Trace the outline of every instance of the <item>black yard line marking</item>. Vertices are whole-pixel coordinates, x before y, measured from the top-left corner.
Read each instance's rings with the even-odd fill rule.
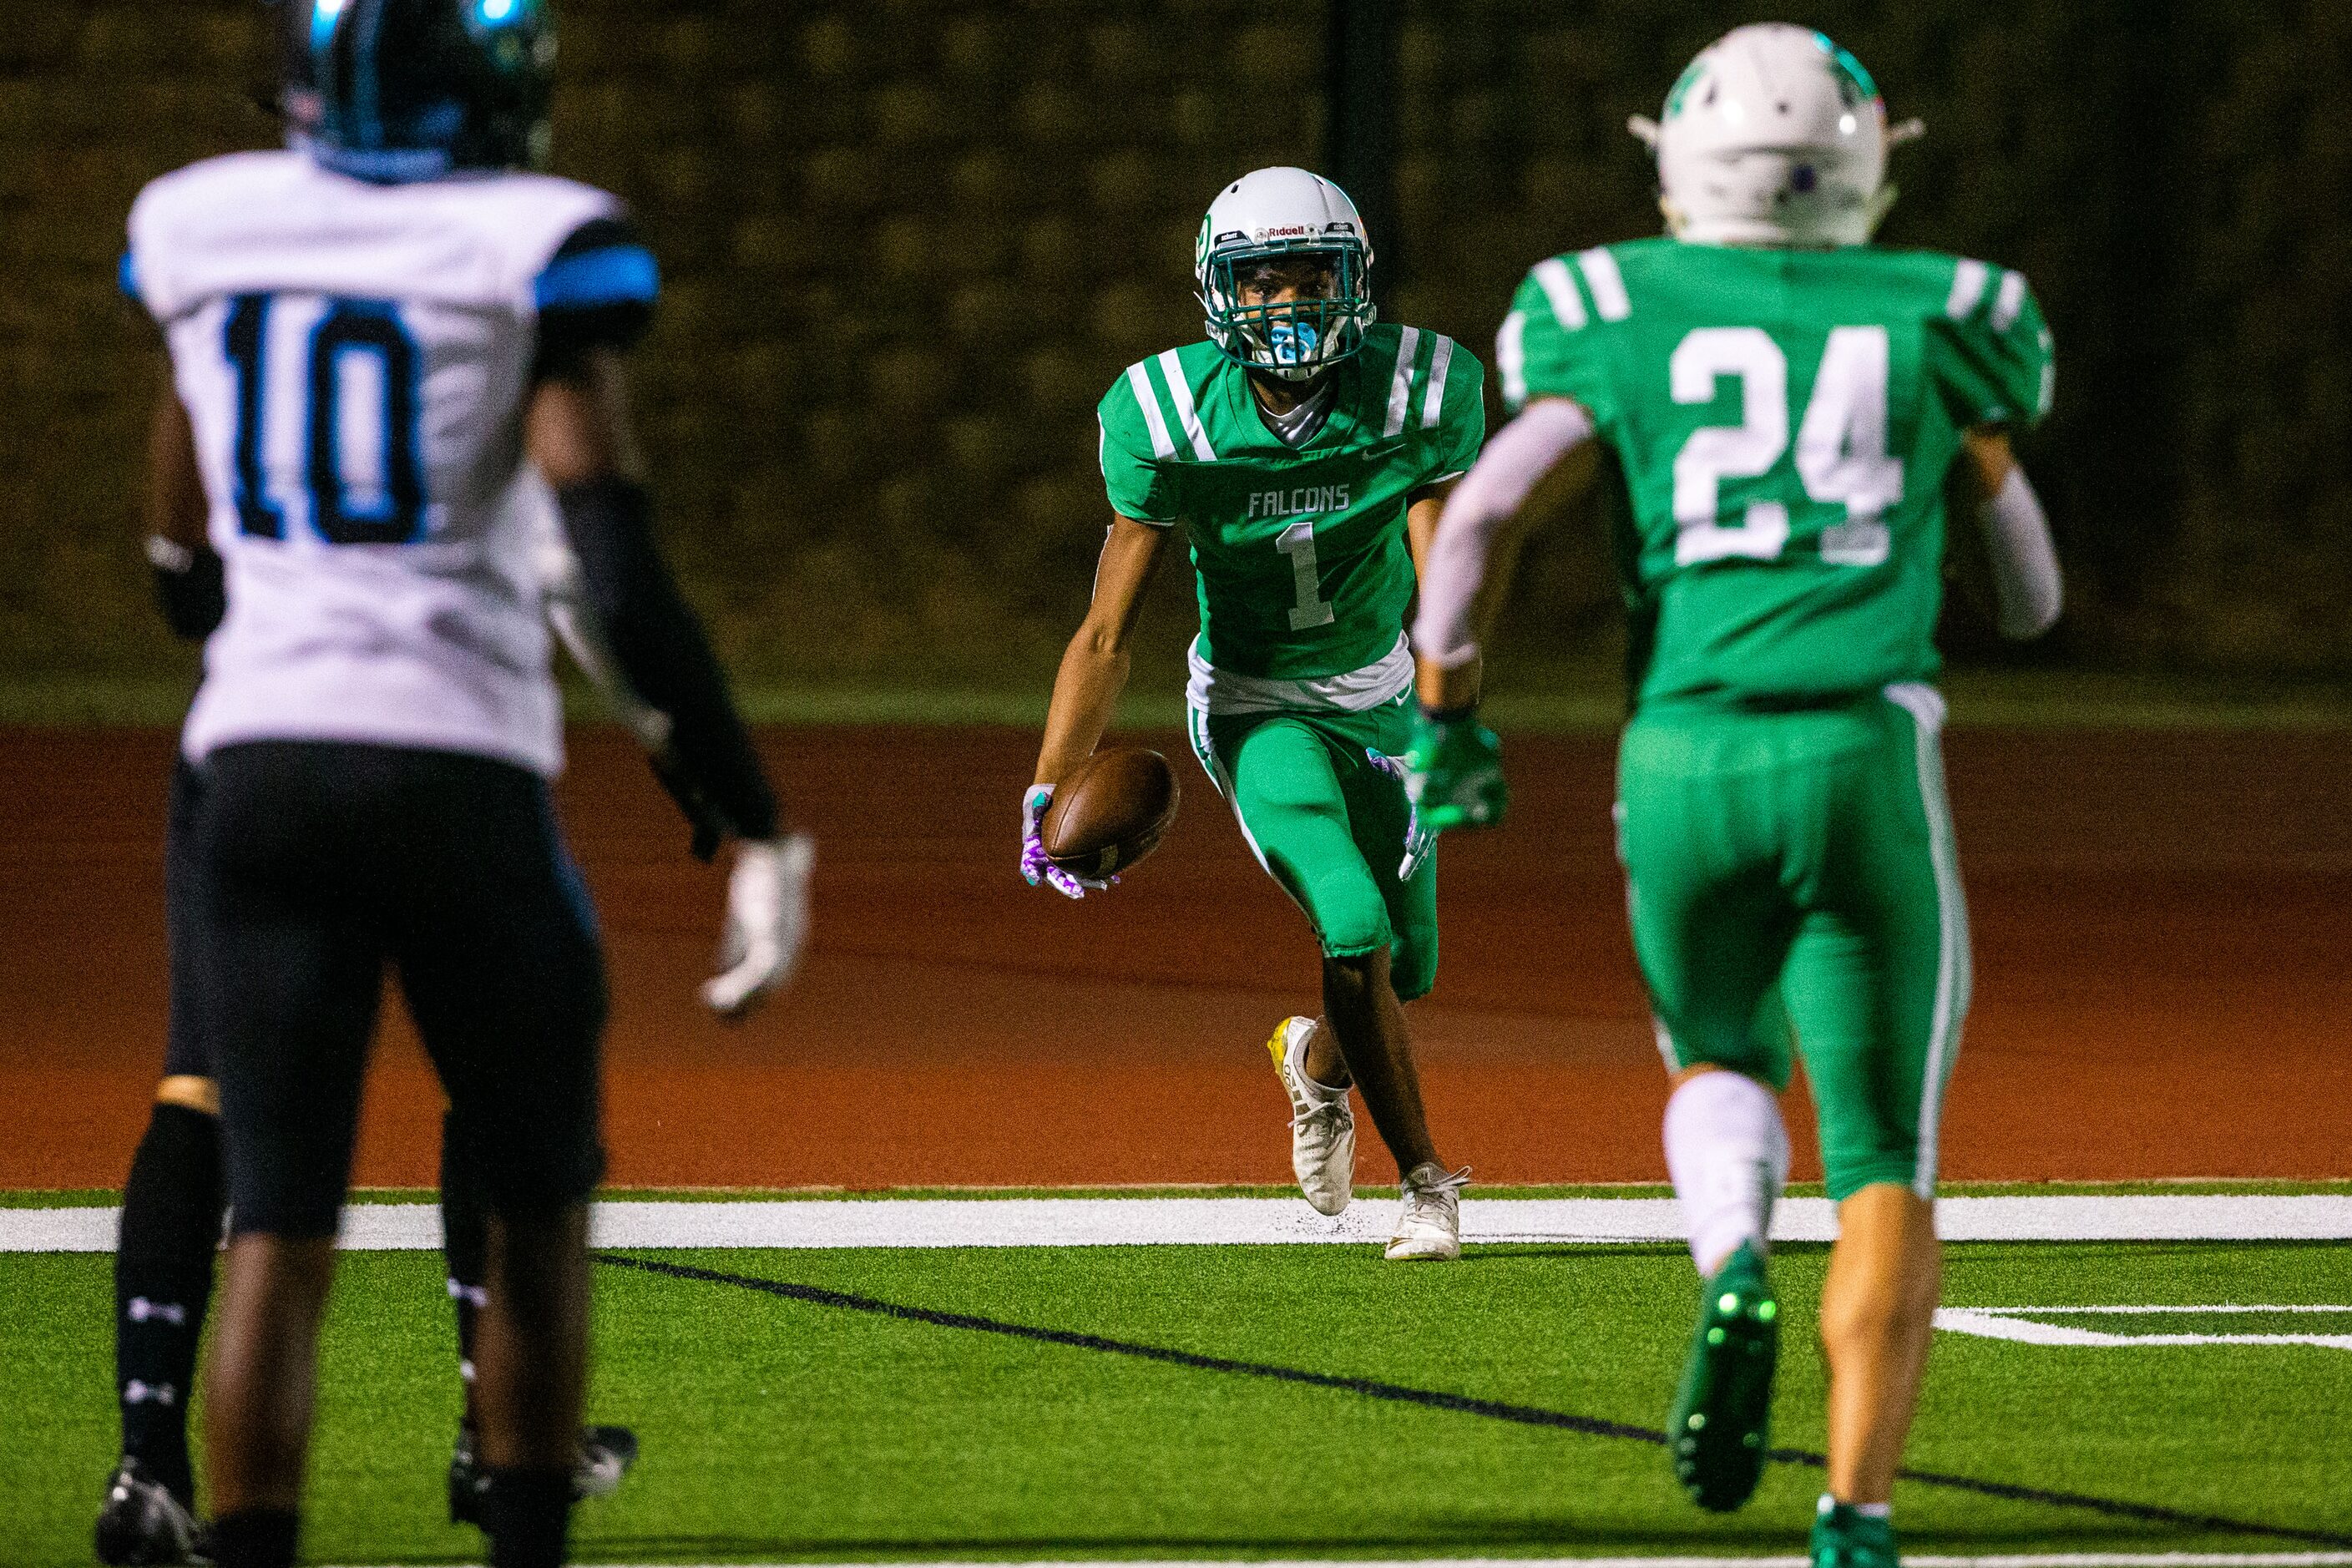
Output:
[[[801,1302],[927,1324],[1134,1358],[1194,1370],[1223,1373],[1351,1393],[1361,1396],[1481,1416],[1516,1424],[1664,1446],[1664,1432],[1614,1421],[1500,1401],[1229,1358],[892,1302],[843,1291],[610,1253],[597,1253],[597,1263],[683,1279],[730,1286]],[[2338,1548],[2352,1547],[2352,1535],[2201,1514],[2156,1505],[1906,1468],[1897,1475],[1908,1482],[2010,1500],[2084,1510],[2113,1518],[2215,1533],[2248,1535]],[[1801,1449],[1778,1448],[1769,1455],[1777,1462],[1826,1468],[1826,1456]]]

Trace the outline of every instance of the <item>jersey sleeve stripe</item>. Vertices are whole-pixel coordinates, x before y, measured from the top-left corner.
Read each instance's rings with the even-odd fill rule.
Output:
[[[1990,280],[1990,269],[1984,262],[1962,258],[1958,263],[1945,309],[1946,316],[1955,320],[1963,319],[1972,312],[1981,301]]]
[[[1541,288],[1560,327],[1568,331],[1581,330],[1588,324],[1588,315],[1580,294],[1563,260],[1553,257],[1537,264],[1531,274]]]
[[[1995,332],[2005,333],[2013,326],[2022,310],[2026,293],[2026,280],[2021,272],[2004,271],[1989,321]]]
[[[1496,361],[1501,378],[1504,397],[1507,405],[1515,409],[1526,402],[1528,393],[1526,375],[1525,337],[1527,320],[1524,310],[1513,310],[1507,316],[1496,337]]]
[[[1383,433],[1385,437],[1393,437],[1402,433],[1410,407],[1412,384],[1421,334],[1419,329],[1408,326],[1402,329],[1396,363],[1392,377]]]
[[[135,303],[143,303],[139,289],[134,255],[127,250],[120,259],[117,277],[119,286],[123,295]]]
[[[1181,426],[1197,459],[1206,462],[1216,461],[1217,455],[1207,437],[1197,410],[1192,389],[1177,352],[1170,349],[1158,356],[1158,362]]]
[[[1175,456],[1176,447],[1150,379],[1145,362],[1139,362],[1129,366],[1126,374],[1132,393],[1139,407],[1157,458],[1167,458]]]
[[[1578,253],[1578,265],[1591,290],[1599,317],[1605,322],[1621,321],[1630,315],[1631,304],[1620,269],[1612,254],[1605,248],[1597,247]]]
[[[651,305],[659,293],[658,266],[651,252],[641,246],[616,246],[559,258],[539,275],[534,288],[535,302],[540,310],[583,309],[623,304]]]
[[[1419,426],[1425,430],[1436,427],[1442,413],[1446,383],[1454,344],[1450,338],[1441,334],[1433,334],[1434,343]]]

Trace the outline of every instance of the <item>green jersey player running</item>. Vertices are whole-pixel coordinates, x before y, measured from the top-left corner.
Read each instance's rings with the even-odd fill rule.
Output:
[[[1766,25],[1738,29],[1698,56],[1643,134],[1654,144],[1670,237],[1587,250],[1536,265],[1503,327],[1498,355],[1513,420],[1455,493],[1433,545],[1415,632],[1423,712],[1412,753],[1413,794],[1433,829],[1500,816],[1497,747],[1474,717],[1478,649],[1537,482],[1557,495],[1608,474],[1633,637],[1635,694],[1620,755],[1619,818],[1633,934],[1674,1084],[1664,1127],[1667,1160],[1707,1287],[1668,1433],[1677,1475],[1702,1507],[1727,1510],[1748,1500],[1763,1463],[1780,1310],[1764,1272],[1769,1211],[1787,1177],[1790,1147],[1775,1098],[1801,1048],[1815,1098],[1827,1184],[1841,1223],[1820,1312],[1830,1370],[1828,1487],[1814,1523],[1813,1559],[1827,1568],[1894,1568],[1887,1509],[1927,1349],[1941,1268],[1932,1213],[1938,1113],[1969,995],[1969,938],[1937,743],[1944,706],[1932,686],[1948,471],[1978,489],[2005,634],[2038,636],[2059,611],[2056,562],[2038,502],[2010,455],[2007,432],[2042,416],[2052,398],[2051,340],[2022,276],[1971,259],[1874,248],[1868,239],[1890,201],[1885,106],[1862,66],[1816,32]]]
[[[1293,1164],[1305,1195],[1322,1213],[1338,1215],[1351,1200],[1355,1136],[1347,1092],[1357,1086],[1402,1176],[1403,1202],[1389,1259],[1458,1258],[1458,1193],[1468,1173],[1449,1173],[1428,1131],[1401,1005],[1428,993],[1438,961],[1433,861],[1413,819],[1396,758],[1410,741],[1412,662],[1402,623],[1446,491],[1475,460],[1484,436],[1481,365],[1437,333],[1376,322],[1367,283],[1373,253],[1354,205],[1338,186],[1302,169],[1272,167],[1250,174],[1221,193],[1203,219],[1194,261],[1209,338],[1129,366],[1100,402],[1100,459],[1113,514],[1087,615],[1061,663],[1034,785],[1024,799],[1024,875],[1077,898],[1092,887],[1045,863],[1037,827],[1055,785],[1095,749],[1128,677],[1130,628],[1174,524],[1186,525],[1197,574],[1201,630],[1189,656],[1191,742],[1258,860],[1304,910],[1322,950],[1323,1016],[1286,1019],[1268,1045],[1293,1108]]]

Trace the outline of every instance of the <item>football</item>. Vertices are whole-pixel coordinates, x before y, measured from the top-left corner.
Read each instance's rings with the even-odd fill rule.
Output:
[[[1095,752],[1061,782],[1039,829],[1051,863],[1080,878],[1102,879],[1129,870],[1152,851],[1176,816],[1181,794],[1172,767],[1161,754],[1141,747],[1117,747]]]

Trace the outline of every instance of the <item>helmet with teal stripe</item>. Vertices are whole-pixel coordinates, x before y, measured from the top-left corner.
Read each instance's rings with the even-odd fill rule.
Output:
[[[1229,358],[1255,372],[1291,381],[1309,381],[1357,352],[1376,315],[1368,282],[1374,254],[1353,201],[1336,184],[1301,168],[1273,167],[1252,172],[1222,191],[1204,216],[1196,244],[1195,274],[1208,335]]]
[[[325,165],[362,179],[391,182],[436,178],[459,170],[541,167],[546,160],[555,39],[547,0],[270,0],[278,15],[283,78],[280,101],[292,139]]]
[[[1920,132],[1916,121],[1889,129],[1885,102],[1874,81],[1855,58],[1820,32],[1784,24],[1758,24],[1736,28],[1702,51],[1676,81],[1656,122],[1637,116],[1631,127],[1656,153],[1663,211],[1672,233],[1695,243],[1831,247],[1867,243],[1895,196],[1885,176],[1888,150]]]

